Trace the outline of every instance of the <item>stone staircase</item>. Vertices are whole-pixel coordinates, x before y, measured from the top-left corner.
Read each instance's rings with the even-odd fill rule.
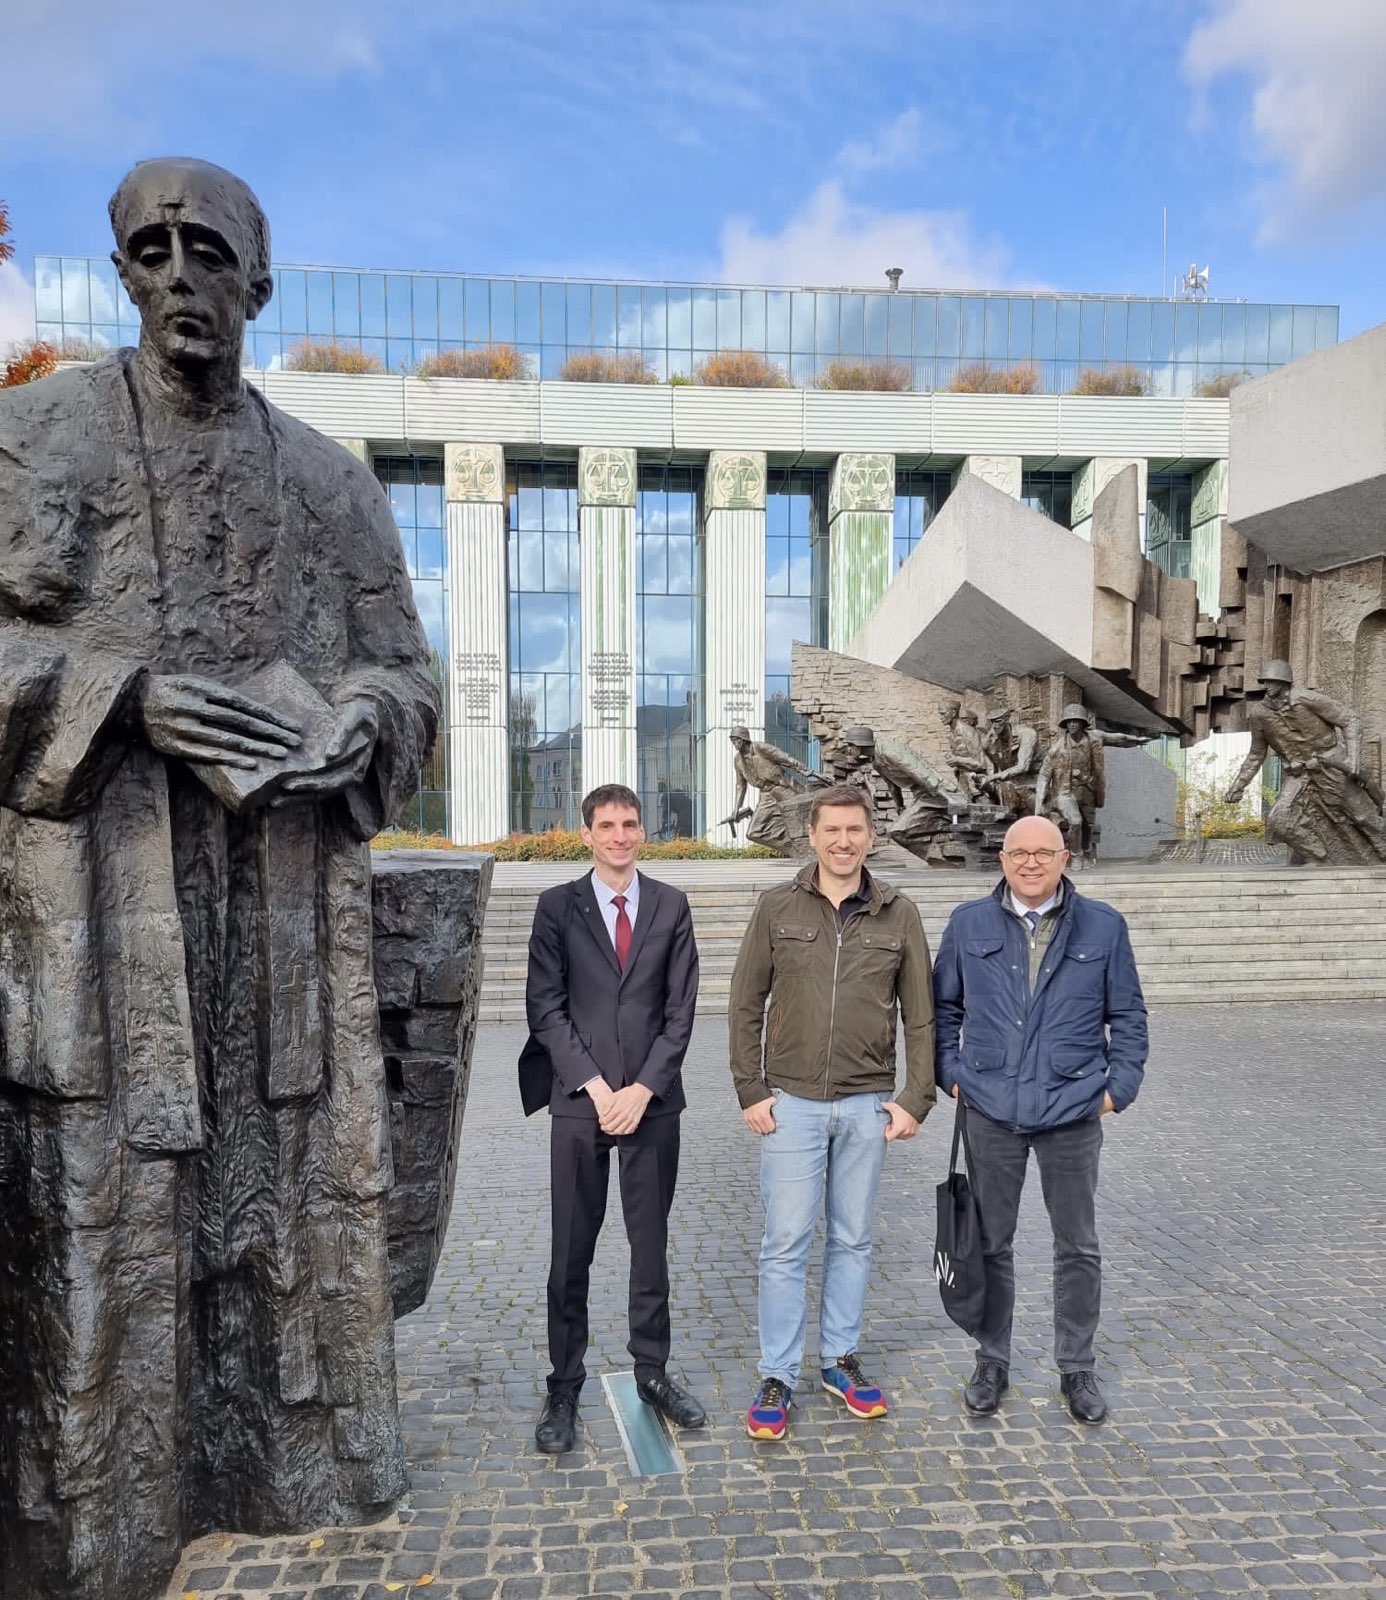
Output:
[[[1153,1004],[1386,999],[1386,868],[1298,869],[1263,867],[1216,869],[1162,865],[1101,866],[1078,877],[1080,891],[1118,907],[1128,920],[1146,997]],[[652,873],[685,889],[692,907],[701,958],[700,1014],[724,1014],[732,968],[749,913],[760,891],[793,873],[790,863],[756,861],[743,863],[659,863]],[[482,944],[486,961],[480,1021],[522,1021],[527,942],[535,899],[542,888],[577,874],[577,866],[496,865]],[[915,868],[898,871],[881,871],[918,903],[932,950],[955,904],[990,892],[995,877]]]

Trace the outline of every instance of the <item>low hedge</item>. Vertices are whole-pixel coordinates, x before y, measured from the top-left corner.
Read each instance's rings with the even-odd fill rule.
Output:
[[[379,834],[372,842],[372,848],[378,850],[407,849],[463,849],[490,854],[500,862],[549,861],[585,861],[590,859],[590,853],[576,830],[551,830],[536,834],[513,834],[501,840],[459,847],[444,836],[395,831]],[[739,849],[713,845],[700,838],[677,838],[664,841],[647,841],[640,849],[640,861],[761,859],[774,857],[776,853],[760,845]]]

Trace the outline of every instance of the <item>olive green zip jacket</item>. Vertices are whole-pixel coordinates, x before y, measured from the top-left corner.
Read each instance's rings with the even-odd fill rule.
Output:
[[[830,1100],[861,1093],[885,1094],[920,1121],[934,1105],[934,1024],[930,952],[915,903],[871,876],[869,906],[841,923],[836,908],[816,887],[816,863],[809,864],[790,882],[762,893],[741,944],[731,983],[729,1015],[731,1071],[742,1108],[764,1101],[774,1088],[807,1099]],[[904,1088],[896,1094],[896,1008],[904,1029],[906,1068]]]

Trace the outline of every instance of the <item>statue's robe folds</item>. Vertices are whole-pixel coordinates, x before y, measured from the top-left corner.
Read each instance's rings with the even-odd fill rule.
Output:
[[[369,839],[414,788],[440,709],[394,523],[369,469],[250,390],[232,414],[197,422],[161,409],[128,353],[0,396],[0,1547],[0,1596],[109,1597],[157,1592],[185,1539],[214,1528],[266,1531],[370,1517],[406,1486],[397,1416],[385,1207],[393,1173],[370,948]],[[143,674],[190,672],[231,684],[283,659],[335,706],[364,696],[379,712],[380,735],[363,782],[331,800],[231,815],[185,764],[158,756],[143,739],[137,708]]]

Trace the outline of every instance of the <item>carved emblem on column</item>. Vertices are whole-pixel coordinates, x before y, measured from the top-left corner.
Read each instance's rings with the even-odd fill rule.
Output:
[[[963,463],[962,471],[979,477],[1012,498],[1019,498],[1022,484],[1021,463],[1019,457],[995,456],[969,456]]]
[[[709,456],[706,483],[706,510],[763,510],[766,502],[766,459],[762,452],[712,451]]]
[[[634,507],[636,491],[636,451],[631,448],[584,448],[579,451],[579,497],[581,505],[627,507]]]
[[[1072,474],[1071,523],[1074,527],[1091,517],[1095,495],[1095,462],[1089,461],[1079,466]]]
[[[1216,461],[1195,475],[1191,514],[1191,525],[1196,526],[1225,515],[1225,501],[1226,467],[1224,462]]]
[[[840,512],[878,512],[893,511],[895,495],[895,457],[890,454],[845,454],[838,457],[830,481],[829,512],[830,520]]]
[[[486,444],[460,444],[446,443],[445,448],[445,474],[446,496],[449,501],[481,503],[498,503],[504,499],[504,455],[502,446]]]

